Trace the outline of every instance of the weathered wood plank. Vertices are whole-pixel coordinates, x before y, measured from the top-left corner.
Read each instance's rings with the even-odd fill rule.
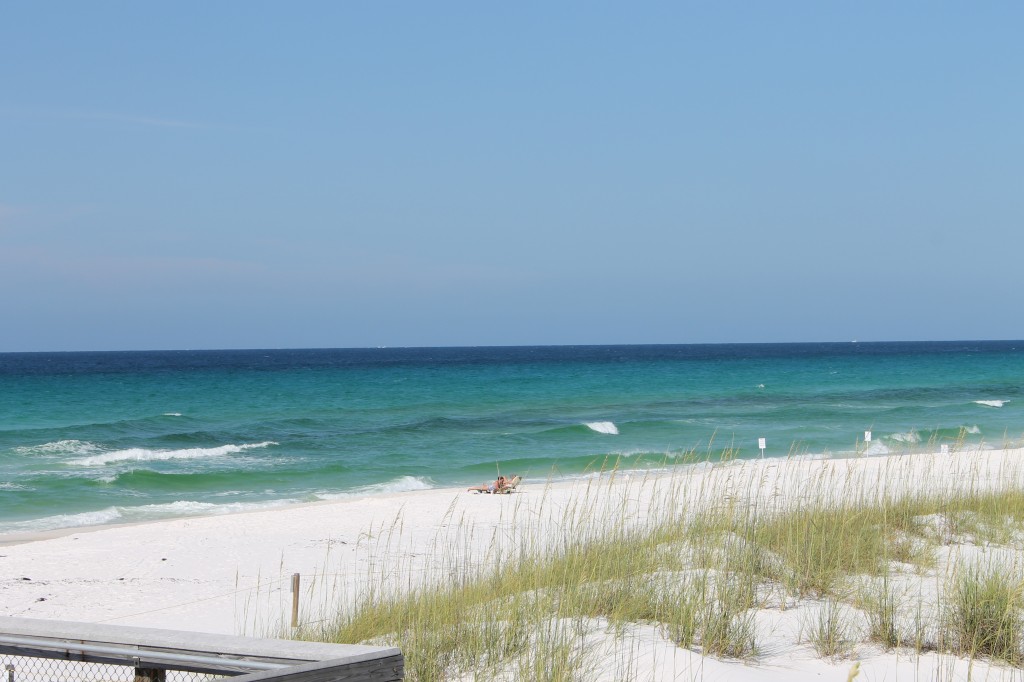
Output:
[[[303,664],[279,670],[258,672],[232,678],[232,682],[274,682],[287,680],[287,682],[346,682],[350,681],[371,682],[392,682],[404,679],[404,660],[401,654],[384,658],[377,658],[356,662],[351,662],[339,665],[337,661],[323,661]]]
[[[228,675],[247,673],[269,667],[276,669],[287,667],[293,663],[280,661],[270,665],[263,661],[256,661],[226,657],[222,658],[209,656],[204,660],[183,660],[180,655],[148,651],[139,649],[119,654],[98,651],[86,643],[67,642],[63,643],[51,643],[47,646],[28,646],[24,644],[0,642],[0,653],[13,656],[52,659],[79,662],[131,666],[140,665],[193,672]]]
[[[243,674],[236,679],[243,680],[255,675],[265,675],[267,680],[288,678],[289,682],[329,682],[333,680],[380,682],[403,679],[403,656],[398,648],[262,639],[156,629],[5,617],[0,617],[0,652],[13,655],[132,666],[136,668],[181,670],[227,675]]]
[[[226,635],[113,625],[7,617],[0,617],[0,633],[33,637],[41,637],[72,642],[88,642],[141,647],[159,651],[184,651],[253,660],[290,662],[334,659],[365,653],[388,655],[399,652],[394,648],[270,639],[263,639]]]

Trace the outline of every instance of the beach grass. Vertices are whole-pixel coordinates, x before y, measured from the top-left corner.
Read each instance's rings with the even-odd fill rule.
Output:
[[[996,565],[984,567],[973,566],[956,574],[948,605],[945,625],[948,633],[947,641],[956,652],[973,657],[986,656],[1018,665],[1023,661],[1022,648],[1024,633],[1024,578],[1003,566]]]
[[[809,626],[809,640],[819,656],[827,658],[846,658],[853,652],[853,643],[849,621],[842,611],[842,604],[837,601],[830,599],[824,602],[815,619]]]
[[[395,524],[364,585],[322,623],[300,630],[300,638],[397,645],[403,650],[409,680],[487,679],[556,680],[595,679],[590,651],[602,637],[621,637],[636,624],[652,627],[677,646],[705,656],[756,661],[762,647],[756,614],[819,605],[803,626],[805,640],[823,658],[851,658],[860,646],[935,651],[1020,665],[1024,631],[1024,582],[1011,566],[996,564],[983,568],[950,549],[983,544],[1024,551],[1016,530],[1024,514],[1024,492],[1020,468],[930,480],[896,463],[871,470],[838,459],[805,478],[806,468],[739,462],[715,465],[715,475],[691,480],[686,467],[656,477],[628,476],[613,467],[593,477],[570,503],[560,507],[542,502],[525,514],[512,507],[505,525],[481,548],[470,518],[452,519],[430,557],[402,565],[400,524]],[[934,596],[936,608],[905,609],[893,586],[911,579],[937,585],[942,571],[948,578]],[[614,678],[635,667],[625,660]]]

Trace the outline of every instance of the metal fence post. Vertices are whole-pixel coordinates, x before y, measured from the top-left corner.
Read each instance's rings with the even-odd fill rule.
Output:
[[[166,671],[162,669],[152,668],[140,667],[141,662],[139,658],[135,658],[134,677],[134,682],[165,682],[166,675]]]
[[[165,682],[166,676],[166,671],[162,669],[148,668],[137,668],[133,669],[135,673],[134,682]]]

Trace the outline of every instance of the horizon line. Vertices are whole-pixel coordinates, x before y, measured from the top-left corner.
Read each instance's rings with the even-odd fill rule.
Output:
[[[953,344],[976,343],[1024,343],[1024,339],[953,339],[931,340],[918,339],[870,340],[786,341],[736,341],[688,342],[608,343],[498,344],[432,345],[324,346],[241,347],[109,349],[42,350],[12,350],[0,351],[0,355],[29,354],[95,353],[171,353],[194,352],[260,352],[305,351],[374,350],[424,350],[469,349],[558,348],[588,348],[696,346],[769,346],[792,345],[868,345],[891,344]]]

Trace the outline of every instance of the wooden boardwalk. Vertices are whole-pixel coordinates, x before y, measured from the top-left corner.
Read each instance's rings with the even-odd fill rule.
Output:
[[[398,648],[391,648],[254,638],[158,629],[7,617],[0,617],[0,654],[6,659],[5,666],[15,682],[33,682],[32,659],[45,659],[73,664],[76,672],[68,678],[79,680],[111,680],[110,666],[124,666],[124,682],[159,682],[165,679],[167,671],[184,671],[206,675],[233,676],[232,682],[319,682],[345,681],[389,682],[403,679],[403,656]],[[89,675],[89,665],[104,665],[104,672],[99,676]],[[57,679],[51,672],[42,678]]]

